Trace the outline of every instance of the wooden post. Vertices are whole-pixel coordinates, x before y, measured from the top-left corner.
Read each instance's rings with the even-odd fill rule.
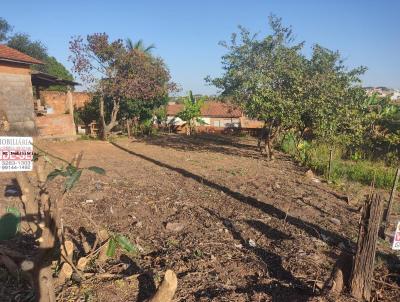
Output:
[[[371,287],[372,283],[375,257],[378,235],[383,209],[383,201],[380,195],[372,194],[366,200],[362,214],[357,245],[357,250],[354,261],[350,281],[351,295],[359,300],[365,301],[370,301],[371,295]]]
[[[130,120],[128,118],[126,121],[127,132],[128,138],[131,138],[130,124]]]
[[[385,230],[388,225],[393,205],[394,198],[399,179],[400,173],[400,168],[397,168],[395,177],[394,179],[392,188],[390,196],[388,203],[387,210],[384,218],[385,228]]]
[[[333,155],[333,149],[329,149],[330,152],[329,157],[328,169],[327,178],[328,182],[330,182],[331,178],[332,163]]]

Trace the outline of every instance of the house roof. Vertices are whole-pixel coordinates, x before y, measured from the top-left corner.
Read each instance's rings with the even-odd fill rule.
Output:
[[[5,45],[0,45],[0,61],[5,61],[16,62],[26,64],[42,64],[44,63],[26,54],[12,48]]]
[[[170,116],[175,116],[180,112],[182,111],[184,107],[183,104],[168,104],[167,107],[167,115]]]
[[[234,106],[230,104],[214,101],[206,101],[201,109],[201,116],[206,117],[219,117],[234,118],[238,118],[242,116],[241,110]],[[184,109],[183,104],[168,104],[167,109],[167,116],[175,116]]]
[[[201,112],[202,116],[215,117],[233,117],[237,118],[242,116],[242,112],[236,107],[231,104],[213,101],[208,101],[210,102],[205,102],[202,108],[201,107]]]

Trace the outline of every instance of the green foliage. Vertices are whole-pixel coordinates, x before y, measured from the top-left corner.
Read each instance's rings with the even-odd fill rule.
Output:
[[[222,77],[213,79],[208,76],[207,81],[222,90],[222,95],[232,97],[234,101],[242,107],[247,116],[254,119],[265,121],[268,129],[268,140],[272,133],[274,139],[281,132],[293,131],[298,140],[303,139],[305,133],[312,133],[312,138],[323,142],[336,143],[341,143],[345,145],[358,144],[362,141],[364,131],[363,120],[363,110],[367,98],[363,89],[359,86],[360,82],[359,76],[367,70],[363,67],[348,70],[344,64],[339,53],[329,50],[318,45],[314,46],[310,59],[303,54],[304,42],[296,43],[291,28],[282,26],[281,19],[272,15],[268,21],[273,33],[259,39],[241,26],[239,34],[233,34],[230,43],[221,43],[228,51],[222,58],[222,62],[225,72]]]
[[[36,40],[37,41],[32,41],[29,35],[24,33],[17,33],[11,37],[8,41],[8,46],[24,53],[35,58],[43,61],[48,57],[47,50],[46,46],[40,41]],[[39,69],[37,70],[43,71],[40,69],[44,67],[35,67]]]
[[[99,123],[100,121],[99,98],[98,96],[94,96],[93,98],[82,107],[80,108],[76,108],[74,111],[74,119],[76,123],[77,124],[84,123],[85,125],[89,125],[90,123],[94,121]],[[107,98],[105,101],[105,113],[106,117],[105,117],[107,121],[110,120],[111,111],[112,109],[112,105],[111,101]]]
[[[158,107],[153,110],[153,114],[156,120],[157,124],[162,125],[160,124],[165,124],[167,121],[167,109],[165,105]]]
[[[99,167],[93,166],[86,168],[78,168],[73,165],[69,163],[65,166],[66,167],[57,168],[48,174],[47,179],[47,181],[50,181],[54,179],[58,176],[61,176],[65,178],[64,187],[65,191],[70,191],[79,180],[83,171],[83,170],[87,170],[100,174],[104,175],[105,174],[105,170]]]
[[[67,70],[65,66],[56,60],[56,58],[51,56],[47,56],[44,60],[45,65],[44,66],[42,70],[44,72],[62,79],[67,80],[73,81],[74,79],[71,73]],[[66,91],[68,87],[64,86],[55,85],[49,87],[48,90],[57,91]]]
[[[8,38],[7,45],[10,47],[20,51],[34,58],[41,60],[45,65],[34,65],[33,69],[67,80],[73,80],[72,74],[66,69],[64,65],[57,61],[55,57],[48,55],[47,48],[40,40],[32,41],[30,35],[23,33],[18,33]],[[47,90],[67,91],[65,86],[51,86]]]
[[[12,26],[4,19],[0,17],[0,42],[7,40],[8,36],[8,35],[12,30]]]
[[[352,181],[359,182],[365,185],[371,185],[371,183],[375,182],[375,187],[389,189],[392,185],[395,172],[395,169],[390,167],[385,166],[383,162],[375,162],[367,160],[361,160],[359,155],[355,156],[356,160],[347,160],[343,159],[344,155],[343,151],[340,146],[335,146],[333,156],[331,175],[331,180],[336,183],[340,183],[346,181]],[[304,151],[299,153],[296,147],[296,141],[293,135],[286,135],[283,139],[280,146],[283,151],[291,155],[302,163],[321,175],[326,175],[328,167],[330,149],[334,146],[331,145],[316,143],[309,144]]]
[[[114,257],[116,252],[117,248],[120,248],[125,251],[129,253],[137,253],[139,252],[138,248],[129,241],[129,239],[122,235],[118,234],[113,234],[110,238],[108,242],[108,246],[107,248],[106,255],[109,257]]]
[[[134,50],[138,50],[146,54],[151,54],[151,52],[154,48],[155,50],[155,45],[153,44],[148,45],[150,46],[145,46],[143,41],[144,40],[140,39],[134,43],[133,40],[129,38],[127,38],[126,41],[126,48],[130,51]]]
[[[262,120],[273,125],[278,128],[289,128],[297,124],[300,119],[301,109],[301,99],[303,95],[303,83],[305,64],[305,59],[300,53],[303,43],[295,44],[291,29],[282,26],[280,19],[270,16],[270,23],[273,33],[259,40],[247,30],[240,26],[240,34],[232,34],[231,43],[222,44],[229,52],[222,57],[222,62],[225,74],[220,78],[206,80],[222,90],[222,96],[231,96],[244,110],[247,115],[251,118]]]
[[[196,124],[204,124],[204,122],[200,117],[201,113],[201,109],[204,103],[204,99],[200,99],[196,100],[193,95],[191,90],[188,96],[184,101],[184,107],[182,111],[177,114],[177,116],[181,119],[186,122],[189,130],[189,134],[190,134],[194,133]]]
[[[88,167],[87,169],[94,172],[98,174],[105,175],[105,173],[106,173],[104,169],[96,166],[90,166],[92,167]]]

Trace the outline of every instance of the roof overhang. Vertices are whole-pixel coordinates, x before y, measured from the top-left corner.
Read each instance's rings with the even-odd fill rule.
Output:
[[[33,87],[34,86],[45,87],[54,86],[52,85],[72,86],[81,85],[78,83],[73,81],[67,80],[53,76],[49,74],[37,71],[32,71],[31,78]]]

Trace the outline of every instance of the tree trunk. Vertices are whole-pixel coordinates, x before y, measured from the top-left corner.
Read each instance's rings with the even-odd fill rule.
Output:
[[[127,132],[128,138],[131,138],[131,134],[130,123],[130,119],[128,119],[126,120]]]
[[[261,143],[266,134],[267,123],[268,122],[264,121],[264,125],[262,129],[261,130],[260,134],[259,134],[257,146],[260,152],[262,153],[262,150]]]
[[[350,282],[351,295],[357,299],[363,301],[370,301],[371,295],[371,289],[373,274],[378,233],[382,216],[383,208],[383,202],[380,195],[372,194],[374,195],[369,196],[365,203],[362,215],[357,246],[357,250],[352,270]]]
[[[395,178],[393,182],[392,188],[389,199],[386,213],[384,219],[385,227],[385,231],[389,223],[390,217],[392,211],[393,203],[397,187],[400,175],[400,168],[397,168]]]
[[[102,140],[106,140],[107,136],[106,129],[105,115],[104,108],[104,98],[102,95],[100,98],[100,111],[101,129],[101,138]]]
[[[117,120],[117,116],[119,112],[120,104],[120,100],[118,99],[113,99],[113,108],[111,114],[111,119],[109,124],[106,124],[105,118],[104,103],[104,97],[100,97],[100,116],[102,128],[101,134],[101,138],[102,140],[106,140],[111,130],[118,124]]]

